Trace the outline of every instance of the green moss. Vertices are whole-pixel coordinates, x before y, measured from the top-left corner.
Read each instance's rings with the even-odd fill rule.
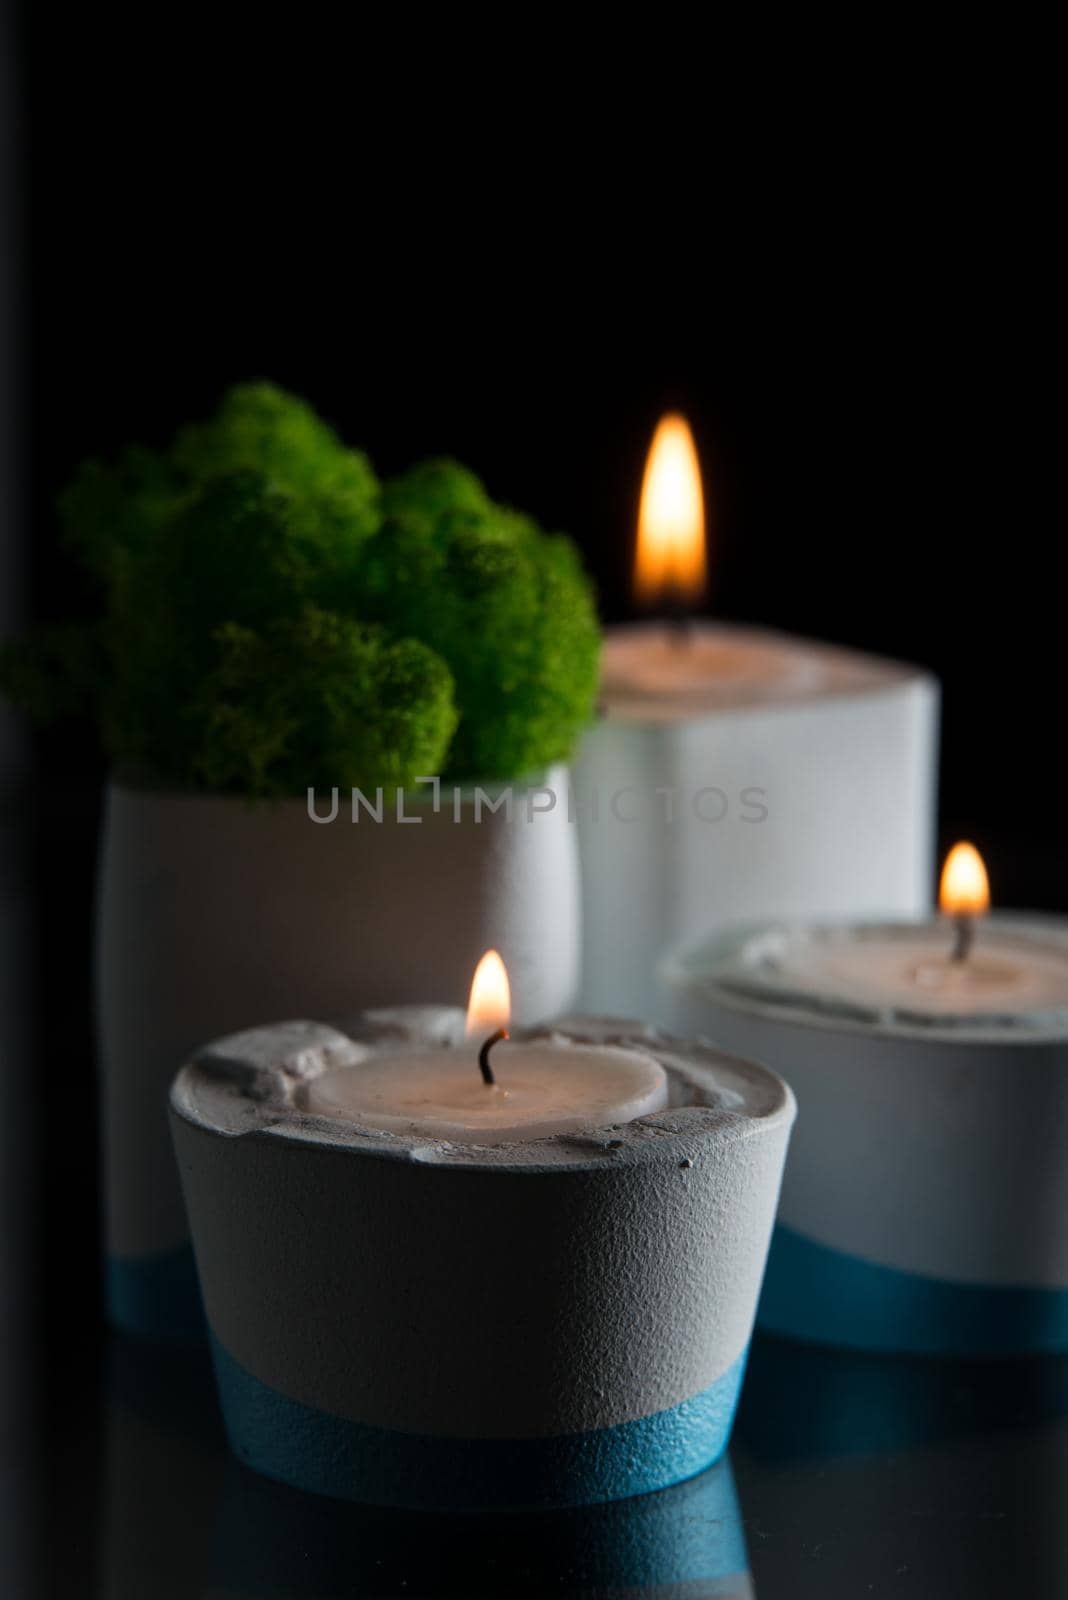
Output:
[[[385,488],[386,520],[363,552],[363,591],[368,613],[395,632],[424,639],[448,664],[455,678],[460,720],[449,754],[447,776],[508,779],[566,758],[591,713],[597,686],[599,633],[592,593],[573,545],[562,537],[546,537],[530,518],[493,504],[472,475],[448,463],[428,463]]]
[[[209,421],[186,426],[164,452],[129,448],[114,464],[86,463],[60,501],[67,540],[102,584],[106,612],[97,624],[43,634],[0,651],[0,686],[37,718],[92,708],[114,761],[175,785],[256,795],[299,794],[309,785],[405,785],[424,774],[506,781],[567,757],[594,704],[599,639],[591,591],[571,543],[544,535],[531,519],[495,504],[474,474],[450,460],[428,460],[380,488],[365,456],[346,448],[305,403],[266,382],[232,389]]]
[[[317,524],[302,518],[302,507],[254,472],[247,471],[212,480],[187,495],[161,537],[145,544],[113,574],[107,635],[112,670],[102,708],[105,733],[112,756],[187,782],[197,745],[204,698],[197,688],[218,669],[219,630],[230,624],[258,627],[295,615],[345,570],[346,548],[324,538]]]
[[[195,719],[200,737],[192,765],[199,781],[211,790],[285,796],[309,787],[411,787],[417,777],[439,772],[456,723],[452,678],[443,662],[416,640],[392,641],[380,630],[308,606],[295,619],[271,623],[262,631],[230,623],[218,632],[219,665],[204,681]]]
[[[278,488],[314,505],[323,504],[371,532],[377,520],[378,482],[367,456],[344,446],[336,434],[306,402],[263,380],[236,385],[226,393],[215,415],[206,422],[190,424],[178,430],[170,455],[177,470],[194,483],[248,468],[264,475]]]
[[[431,458],[414,466],[405,473],[387,481],[382,490],[381,509],[383,517],[404,518],[416,522],[427,531],[431,531],[438,517],[451,512],[489,513],[493,508],[493,504],[479,479],[468,469],[448,458]]]

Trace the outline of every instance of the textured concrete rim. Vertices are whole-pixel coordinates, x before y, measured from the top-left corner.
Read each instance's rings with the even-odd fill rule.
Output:
[[[657,965],[660,981],[676,995],[770,1024],[894,1040],[922,1040],[942,1046],[1010,1045],[1020,1049],[1068,1045],[1068,1014],[1034,1013],[1047,1019],[1026,1027],[1008,1025],[997,1012],[985,1023],[973,1017],[960,1024],[933,1016],[931,1021],[916,1021],[908,1011],[882,1015],[858,1001],[852,1011],[816,1010],[794,995],[737,988],[730,983],[727,960],[757,936],[806,928],[819,932],[845,929],[870,930],[901,928],[913,925],[913,919],[885,917],[847,919],[765,920],[744,923],[674,946]],[[1040,932],[1068,953],[1068,920],[1047,915],[1002,912],[990,914],[989,923],[1008,933]],[[698,957],[706,963],[701,970],[692,965]]]
[[[720,1050],[706,1040],[682,1040],[647,1025],[622,1020],[566,1018],[551,1026],[513,1030],[517,1042],[563,1036],[577,1043],[615,1044],[651,1053],[666,1069],[674,1095],[714,1093],[716,1072],[744,1084],[757,1102],[734,1107],[691,1101],[624,1123],[581,1134],[558,1134],[511,1144],[483,1145],[430,1140],[424,1135],[395,1133],[307,1113],[292,1101],[303,1082],[342,1061],[337,1052],[347,1046],[352,1065],[363,1055],[412,1043],[447,1045],[448,1038],[374,1030],[373,1013],[350,1024],[363,1038],[324,1024],[297,1022],[272,1024],[207,1045],[175,1078],[169,1099],[174,1113],[193,1126],[224,1138],[272,1138],[343,1155],[506,1173],[577,1172],[603,1170],[607,1157],[620,1166],[679,1163],[712,1141],[735,1143],[793,1123],[797,1106],[788,1084],[770,1069]],[[242,1047],[284,1029],[309,1031],[291,1036],[297,1047],[288,1057],[279,1050],[270,1064],[241,1057]],[[449,1008],[426,1008],[427,1015],[463,1017]]]

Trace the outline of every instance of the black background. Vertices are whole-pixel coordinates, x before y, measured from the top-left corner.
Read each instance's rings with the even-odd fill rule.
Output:
[[[712,536],[712,611],[923,663],[944,683],[940,824],[943,842],[969,835],[986,853],[999,903],[1068,909],[1068,868],[1061,845],[1063,542],[1045,195],[1027,110],[1007,146],[1002,115],[887,98],[859,142],[854,107],[838,122],[812,103],[806,140],[786,117],[766,145],[759,99],[726,131],[710,114],[729,74],[722,63],[665,119],[628,74],[613,84],[630,110],[594,105],[594,74],[560,50],[530,86],[516,80],[514,51],[470,58],[462,80],[427,52],[417,70],[409,41],[343,41],[309,29],[296,55],[288,31],[221,38],[217,20],[72,18],[45,6],[23,19],[15,38],[22,92],[13,210],[24,243],[17,261],[15,415],[22,497],[3,530],[10,570],[24,566],[26,616],[73,616],[93,598],[57,546],[52,498],[82,456],[165,439],[177,421],[206,413],[228,382],[262,374],[302,392],[387,474],[428,453],[451,453],[478,469],[494,494],[573,534],[584,550],[608,621],[629,615],[627,579],[643,455],[658,415],[671,404],[690,416],[703,462]],[[33,894],[38,1054],[51,1070],[23,1087],[30,1202],[23,1219],[38,1270],[33,1348],[42,1383],[44,1440],[76,1453],[99,1336],[91,1314],[74,1344],[56,1332],[96,1303],[95,1121],[90,1056],[89,943],[101,759],[88,732],[66,729],[33,739],[31,777],[6,797],[18,867]],[[560,125],[560,78],[571,89],[587,142]],[[73,1515],[73,1546],[91,1539],[92,1496]]]
[[[83,455],[166,438],[177,421],[206,413],[232,380],[263,374],[301,391],[387,474],[430,452],[452,453],[480,471],[494,494],[573,534],[587,555],[608,621],[628,615],[627,579],[641,469],[652,426],[668,404],[685,410],[698,437],[712,519],[712,611],[922,662],[945,688],[941,815],[947,836],[964,830],[987,848],[995,897],[1003,904],[1062,904],[1049,853],[1059,825],[1056,748],[1062,624],[1054,316],[1048,261],[1053,229],[1036,131],[1022,112],[977,118],[963,102],[904,105],[866,131],[809,105],[808,138],[785,115],[765,144],[756,105],[727,139],[694,102],[663,123],[645,92],[636,118],[608,110],[577,146],[550,76],[537,92],[508,73],[463,76],[395,41],[156,25],[65,19],[61,51],[46,6],[22,29],[26,80],[27,364],[34,611],[64,615],[89,600],[55,543],[52,497]],[[45,764],[71,773],[69,734]],[[710,117],[725,87],[717,75],[704,88]]]

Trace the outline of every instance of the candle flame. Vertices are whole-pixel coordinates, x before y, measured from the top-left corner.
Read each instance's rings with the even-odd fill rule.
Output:
[[[967,842],[960,842],[953,847],[946,859],[940,881],[939,902],[942,912],[957,915],[978,915],[987,911],[990,901],[987,872],[981,856],[974,846]]]
[[[706,586],[707,572],[704,501],[699,462],[691,430],[684,416],[670,412],[659,422],[648,454],[641,492],[634,577],[635,597],[645,604],[668,600],[690,604],[698,602]]]
[[[466,1021],[466,1034],[468,1038],[509,1026],[511,1005],[509,979],[502,958],[495,949],[490,949],[482,957],[477,966],[472,983]]]

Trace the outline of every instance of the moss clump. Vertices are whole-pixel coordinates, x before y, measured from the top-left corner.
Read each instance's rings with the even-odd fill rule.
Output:
[[[382,517],[404,520],[431,533],[439,517],[451,513],[489,513],[494,506],[480,481],[473,472],[449,458],[432,458],[417,464],[404,473],[386,482],[381,495]]]
[[[296,689],[305,695],[305,727],[325,730],[323,699],[336,695],[341,643],[348,619],[331,611],[330,598],[352,590],[361,536],[348,525],[340,538],[298,497],[282,492],[262,475],[248,470],[207,481],[185,497],[163,533],[122,566],[111,586],[107,642],[112,670],[102,686],[101,715],[109,746],[116,758],[180,783],[259,795],[300,792],[312,781],[301,761],[307,741],[277,740],[277,716],[283,703],[297,714]],[[366,753],[374,747],[366,728],[378,718],[398,740],[390,768],[405,781],[423,771],[425,737],[409,750],[399,725],[378,706],[363,671],[355,676],[366,696],[361,703],[346,701],[351,749]],[[445,709],[435,685],[425,706],[417,698],[424,690],[414,675],[409,683],[414,720],[425,714],[438,720],[437,756],[442,759],[456,719],[450,703]],[[252,662],[288,681],[284,700],[266,683],[262,695],[253,694]],[[231,762],[221,760],[218,743],[224,726],[236,744]],[[316,648],[322,652],[322,689],[318,695],[312,669]],[[210,763],[202,756],[205,722],[213,728]],[[247,642],[240,674],[233,650],[238,638]],[[255,730],[255,717],[265,717],[273,732],[268,739]],[[330,750],[338,748],[338,710],[331,723]],[[288,665],[281,647],[290,637],[296,653]],[[269,744],[276,748],[274,763],[266,766],[261,756]],[[218,694],[224,717],[212,718],[212,696]],[[362,775],[369,781],[378,769],[371,766]],[[314,616],[314,627],[297,623]]]
[[[127,449],[114,464],[86,463],[60,501],[67,541],[102,585],[105,614],[96,622],[47,631],[0,651],[0,686],[39,720],[91,707],[113,760],[163,783],[253,797],[301,794],[310,785],[407,786],[424,774],[507,780],[566,757],[593,706],[599,637],[590,589],[573,546],[563,537],[546,537],[530,519],[493,503],[476,476],[453,462],[429,460],[380,488],[366,456],[347,448],[306,403],[266,382],[231,389],[211,420],[183,427],[166,450]]]
[[[452,679],[442,660],[415,639],[392,640],[381,630],[307,606],[296,619],[270,622],[262,632],[231,622],[219,631],[220,656],[214,671],[205,679],[195,719],[198,738],[191,766],[201,784],[209,790],[265,794],[293,792],[285,776],[301,774],[301,787],[408,787],[415,777],[439,772],[456,722]]]
[[[384,524],[363,550],[363,590],[368,613],[395,632],[420,637],[446,661],[455,679],[460,720],[448,757],[448,776],[506,779],[568,757],[578,734],[590,715],[597,686],[599,633],[591,588],[573,545],[563,537],[545,536],[530,518],[492,503],[475,476],[450,462],[428,462],[386,486],[383,496]]]
[[[324,534],[342,543],[357,541],[377,528],[379,485],[367,455],[343,446],[332,428],[305,402],[264,380],[235,385],[224,397],[214,417],[207,422],[187,425],[178,431],[170,454],[177,469],[195,483],[246,469],[263,474],[275,488],[287,493],[304,508],[306,518],[320,524]]]

